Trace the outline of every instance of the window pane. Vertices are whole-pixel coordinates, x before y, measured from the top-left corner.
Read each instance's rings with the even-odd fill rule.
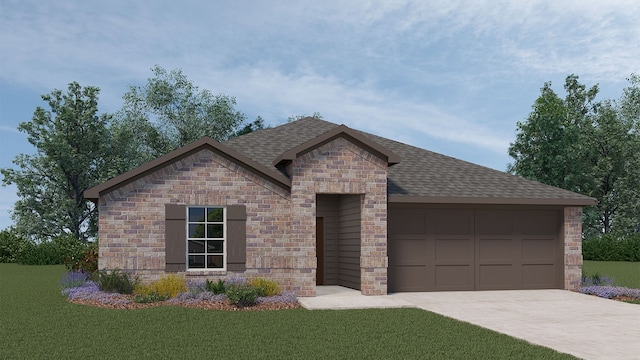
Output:
[[[188,221],[191,222],[205,222],[205,215],[204,217],[205,212],[205,208],[189,208],[188,213]]]
[[[189,255],[188,258],[188,263],[189,268],[205,268],[205,256],[203,255]]]
[[[221,224],[208,224],[207,227],[207,238],[223,238],[223,225]]]
[[[207,252],[210,253],[223,253],[223,243],[225,243],[221,240],[217,240],[213,241],[207,241]]]
[[[208,255],[207,258],[207,268],[223,268],[223,256],[221,255]]]
[[[223,208],[208,208],[207,211],[208,211],[208,215],[207,217],[209,222],[222,222],[223,220]]]
[[[189,232],[188,237],[191,238],[205,238],[205,225],[203,224],[189,224]]]
[[[205,253],[205,241],[203,240],[198,240],[196,241],[188,241],[188,252],[191,253]]]

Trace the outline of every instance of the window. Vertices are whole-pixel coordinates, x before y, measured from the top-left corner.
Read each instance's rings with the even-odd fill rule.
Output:
[[[226,267],[226,212],[224,207],[187,207],[187,214],[187,269],[215,269],[224,270]]]

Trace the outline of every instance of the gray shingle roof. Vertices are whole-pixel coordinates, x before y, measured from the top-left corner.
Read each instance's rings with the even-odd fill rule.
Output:
[[[595,200],[589,197],[515,176],[499,171],[364,132],[358,132],[401,157],[401,162],[389,168],[388,179],[388,187],[389,201],[408,202],[491,204],[538,204],[561,205],[595,205]],[[223,144],[265,166],[274,169],[273,161],[284,152],[331,130],[339,125],[322,120],[311,118],[306,118],[273,128],[261,130],[232,139]]]

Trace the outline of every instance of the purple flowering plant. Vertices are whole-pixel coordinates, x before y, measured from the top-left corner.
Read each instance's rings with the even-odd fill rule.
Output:
[[[635,289],[618,286],[614,286],[615,282],[614,278],[613,278],[595,273],[594,275],[582,275],[582,286],[579,290],[580,293],[596,296],[609,299],[619,297],[628,297],[640,299],[640,289]]]
[[[623,296],[640,299],[640,289],[635,289],[623,287],[605,285],[607,286],[594,285],[590,286],[583,287],[578,291],[581,293],[587,294],[609,299]]]

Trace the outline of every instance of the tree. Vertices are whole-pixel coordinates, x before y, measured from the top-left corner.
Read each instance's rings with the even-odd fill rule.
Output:
[[[584,225],[585,236],[616,231],[622,234],[631,233],[640,226],[640,155],[640,139],[638,129],[640,108],[637,77],[632,76],[632,86],[626,89],[619,103],[609,100],[594,102],[598,91],[597,85],[588,89],[578,82],[578,76],[569,75],[565,82],[566,98],[561,100],[551,88],[551,83],[545,83],[526,121],[518,123],[516,141],[510,145],[509,155],[516,160],[508,166],[508,171],[514,174],[593,197],[598,200],[598,206],[585,208]]]
[[[196,86],[179,70],[168,71],[157,65],[151,69],[155,77],[150,78],[145,86],[130,86],[129,90],[123,97],[125,103],[118,115],[118,125],[114,131],[118,137],[118,143],[129,144],[129,155],[137,165],[162,155],[196,140],[205,135],[219,141],[224,141],[244,131],[248,132],[265,126],[260,117],[252,124],[244,125],[246,116],[235,109],[236,102],[235,98],[224,94],[214,95],[208,90],[201,90]]]
[[[18,233],[33,240],[43,241],[67,233],[81,240],[94,236],[97,224],[97,209],[93,204],[85,200],[83,193],[87,189],[107,179],[120,171],[115,164],[119,161],[113,161],[118,155],[118,151],[111,146],[109,129],[110,116],[105,114],[98,116],[98,100],[99,88],[90,86],[82,88],[78,83],[73,82],[68,85],[68,90],[65,95],[60,89],[41,97],[49,105],[49,111],[37,106],[31,121],[21,123],[18,129],[28,135],[28,140],[36,149],[36,155],[19,154],[13,162],[18,169],[6,168],[0,169],[3,176],[3,185],[16,184],[19,198],[12,213]]]

